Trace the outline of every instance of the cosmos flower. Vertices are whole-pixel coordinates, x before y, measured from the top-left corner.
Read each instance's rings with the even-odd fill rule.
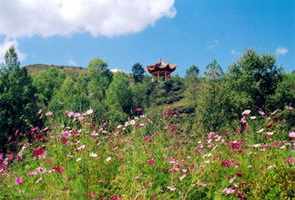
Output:
[[[148,160],[147,161],[148,165],[153,166],[155,165],[155,160],[154,159],[150,159]]]
[[[249,116],[251,112],[251,110],[246,110],[242,112],[242,115],[245,116]]]
[[[295,140],[295,131],[293,131],[288,134],[290,135],[288,135],[291,140]]]
[[[230,187],[231,188],[225,188],[223,191],[223,192],[225,195],[229,195],[234,193],[237,191],[235,189]]]
[[[34,149],[33,152],[33,156],[39,159],[45,158],[46,156],[46,152],[44,148],[42,147],[38,147]]]
[[[21,185],[25,182],[24,181],[22,177],[17,177],[15,180],[15,184],[17,185]]]
[[[62,174],[64,172],[64,168],[61,166],[56,166],[52,168],[53,172],[60,174]]]

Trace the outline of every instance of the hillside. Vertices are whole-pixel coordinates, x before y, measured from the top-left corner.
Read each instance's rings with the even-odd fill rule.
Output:
[[[36,64],[31,64],[33,65],[29,65],[23,66],[27,69],[30,74],[34,75],[42,71],[46,70],[50,68],[56,68],[64,70],[64,72],[68,73],[69,74],[74,74],[79,73],[77,74],[85,73],[85,68],[78,66],[68,66],[60,65]]]

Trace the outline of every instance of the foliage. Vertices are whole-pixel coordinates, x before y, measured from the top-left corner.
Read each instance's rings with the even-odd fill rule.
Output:
[[[33,86],[31,78],[29,77],[25,68],[21,68],[14,47],[11,47],[5,55],[5,66],[0,67],[0,108],[1,106],[0,115],[0,151],[4,151],[8,148],[14,148],[11,150],[15,150],[17,143],[19,139],[19,133],[25,131],[35,124],[38,120],[38,116],[37,114],[38,110],[36,92],[36,88]],[[18,134],[15,132],[18,131]]]
[[[131,114],[132,110],[132,94],[130,89],[129,88],[129,81],[127,76],[121,73],[117,73],[114,77],[106,93],[106,103],[109,108],[109,117],[112,123],[113,122],[121,122],[125,120],[127,120],[128,114]]]
[[[141,82],[143,81],[144,77],[144,73],[145,73],[144,69],[140,63],[137,63],[132,66],[132,70],[133,78],[136,83]]]
[[[77,78],[67,77],[60,88],[55,94],[52,99],[49,105],[49,110],[54,112],[58,116],[62,116],[65,111],[72,111],[79,112],[87,110],[90,106],[90,103],[87,94],[87,90],[84,89],[87,88],[87,82],[82,76]]]
[[[277,67],[275,58],[273,56],[265,55],[258,55],[254,50],[248,50],[240,59],[239,61],[231,66],[227,75],[228,90],[231,94],[233,102],[232,105],[234,107],[236,112],[240,111],[244,108],[248,108],[254,110],[265,109],[267,100],[274,94],[277,87],[281,80],[281,70]]]
[[[38,97],[41,102],[43,106],[47,107],[51,99],[55,92],[59,89],[63,82],[65,78],[65,74],[60,69],[54,68],[49,68],[46,70],[42,71],[38,74],[35,76],[33,76],[33,83],[34,85],[37,89],[38,93]]]
[[[284,74],[282,82],[279,83],[274,94],[270,98],[268,101],[268,107],[273,110],[275,107],[278,108],[284,108],[284,106],[290,106],[295,107],[295,74],[289,73],[291,74]]]

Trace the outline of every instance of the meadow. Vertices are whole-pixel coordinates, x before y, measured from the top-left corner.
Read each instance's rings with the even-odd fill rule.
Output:
[[[68,74],[61,69],[45,69],[30,75],[18,62],[16,53],[11,48],[6,55],[6,65],[1,68],[0,79],[0,102],[1,106],[0,121],[0,199],[31,199],[35,200],[56,199],[142,200],[195,199],[295,199],[295,92],[295,73],[285,72],[275,66],[275,58],[265,55],[259,55],[250,50],[224,74],[216,60],[207,66],[207,72],[200,76],[197,66],[190,67],[185,77],[176,76],[169,80],[152,81],[150,77],[146,76],[141,65],[137,64],[133,66],[133,74],[111,73],[107,68],[107,64],[99,59],[93,59],[83,74]]]

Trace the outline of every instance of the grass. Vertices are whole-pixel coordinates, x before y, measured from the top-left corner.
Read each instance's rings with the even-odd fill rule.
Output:
[[[140,200],[147,199],[197,199],[295,199],[295,178],[294,151],[290,150],[290,143],[286,140],[278,142],[271,138],[264,140],[263,144],[255,144],[251,138],[255,132],[250,128],[244,134],[226,133],[210,133],[193,140],[181,130],[170,129],[171,121],[158,116],[158,118],[141,118],[130,122],[125,126],[119,127],[111,133],[107,133],[101,130],[91,130],[90,121],[86,120],[80,123],[74,123],[68,128],[56,127],[47,134],[47,142],[36,142],[25,149],[21,161],[14,161],[5,173],[0,176],[0,182],[4,187],[0,187],[0,199],[96,199],[127,200],[136,199]],[[32,153],[35,148],[43,146],[47,152],[38,159]],[[66,135],[67,143],[63,143],[61,139],[65,130],[71,131],[71,136]],[[39,172],[33,176],[28,174],[39,167],[44,168],[44,173]],[[16,177],[22,178],[24,183],[16,184]],[[181,123],[176,126],[181,128]],[[192,135],[196,130],[191,130]]]

